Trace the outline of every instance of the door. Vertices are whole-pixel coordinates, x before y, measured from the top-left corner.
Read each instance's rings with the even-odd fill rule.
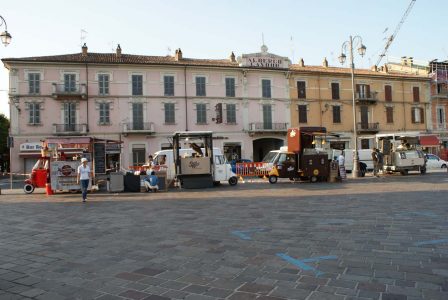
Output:
[[[295,154],[291,153],[281,153],[279,157],[279,159],[277,163],[277,168],[279,173],[279,177],[282,178],[293,178],[297,177],[296,156]]]
[[[361,119],[360,121],[361,125],[361,129],[368,129],[369,122],[368,113],[368,107],[366,106],[362,106],[360,107],[361,115]]]
[[[227,166],[226,161],[223,155],[215,155],[214,175],[214,181],[218,181],[217,182],[221,181],[225,181],[227,178]]]
[[[76,103],[64,103],[64,130],[69,132],[72,131],[76,131]]]
[[[133,103],[132,106],[132,118],[133,116],[132,130],[142,130],[144,129],[143,118],[143,103]]]

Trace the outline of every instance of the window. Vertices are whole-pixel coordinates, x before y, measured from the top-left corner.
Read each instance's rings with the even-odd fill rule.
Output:
[[[423,108],[412,108],[412,110],[411,119],[412,123],[424,123],[424,112]]]
[[[333,106],[333,123],[341,123],[341,107],[339,106]]]
[[[132,150],[132,162],[134,166],[141,166],[145,164],[146,162],[146,156],[145,149],[145,145],[133,145]]]
[[[392,123],[394,122],[393,117],[393,107],[386,107],[386,122],[388,123]]]
[[[206,96],[206,77],[196,77],[196,96]]]
[[[339,83],[337,82],[332,82],[331,85],[332,95],[332,99],[335,100],[339,100],[340,98]]]
[[[442,107],[438,107],[437,110],[437,122],[439,127],[444,127],[445,123],[445,109]]]
[[[369,85],[361,84],[356,84],[356,90],[358,98],[363,99],[371,98],[370,97],[370,87]]]
[[[76,90],[76,74],[64,74],[64,91],[67,92],[75,92]]]
[[[143,130],[144,128],[143,106],[143,103],[132,103],[132,121],[133,119],[132,126],[132,130]]]
[[[132,75],[132,95],[143,95],[143,76],[141,75]]]
[[[28,74],[29,86],[29,94],[39,94],[40,92],[40,74],[38,73],[30,73]]]
[[[197,116],[197,124],[205,124],[207,123],[206,114],[206,104],[196,104]]]
[[[107,74],[98,74],[99,96],[100,95],[108,95],[109,93],[109,75]]]
[[[102,125],[106,125],[110,124],[110,104],[108,103],[99,103],[99,124]]]
[[[175,122],[175,104],[173,103],[166,103],[164,104],[165,118],[165,124],[174,124]]]
[[[272,107],[273,106],[267,104],[263,105],[263,129],[272,129]]]
[[[40,110],[41,108],[39,103],[29,103],[29,124],[36,125],[36,124],[40,124]]]
[[[420,102],[420,100],[419,87],[413,87],[413,101],[416,102]]]
[[[390,85],[385,85],[385,101],[387,102],[391,102],[392,100],[392,86]]]
[[[361,149],[371,149],[370,144],[370,140],[368,139],[361,139]]]
[[[267,79],[263,79],[262,82],[262,97],[265,98],[271,98],[271,80]]]
[[[74,102],[67,102],[65,103],[64,104],[64,130],[67,131],[76,131],[76,103]]]
[[[306,97],[306,82],[304,81],[297,81],[298,98],[301,99],[305,99]]]
[[[228,124],[236,124],[236,104],[226,104],[226,119]]]
[[[170,75],[166,75],[165,77],[164,75],[164,95],[167,96],[174,96],[174,76]]]
[[[235,97],[235,78],[225,78],[226,92],[226,97]]]
[[[307,105],[298,105],[299,117],[299,123],[307,123]]]

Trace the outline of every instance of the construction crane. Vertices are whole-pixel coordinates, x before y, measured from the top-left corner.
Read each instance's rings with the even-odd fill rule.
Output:
[[[411,0],[411,1],[403,16],[400,21],[392,35],[388,38],[383,51],[380,55],[377,61],[376,66],[380,66],[378,65],[382,62],[381,61],[386,54],[388,50],[388,49],[396,37],[403,24],[410,12],[416,1],[417,0]]]

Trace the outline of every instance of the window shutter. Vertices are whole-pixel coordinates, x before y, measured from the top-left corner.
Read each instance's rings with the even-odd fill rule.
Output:
[[[340,106],[333,106],[333,123],[341,123],[341,117],[340,110]]]
[[[370,92],[370,85],[366,85],[366,94],[367,98],[370,98],[371,97]]]
[[[411,121],[412,123],[416,123],[415,116],[415,108],[412,108],[411,111]]]
[[[299,123],[307,123],[307,106],[305,105],[299,105]]]
[[[392,101],[392,87],[390,85],[386,85],[385,88],[385,101],[390,102]]]
[[[306,97],[306,82],[302,81],[298,81],[297,84],[298,94],[298,98],[301,99],[305,99]]]
[[[339,88],[339,83],[331,83],[332,93],[332,98],[333,100],[337,100],[340,99]]]
[[[393,108],[391,107],[387,107],[386,110],[386,115],[387,123],[391,123],[395,122],[393,120]]]
[[[413,87],[413,101],[416,102],[420,102],[419,91],[419,87]]]
[[[420,123],[424,123],[424,109],[423,108],[419,108],[420,112]]]
[[[360,84],[356,84],[356,92],[359,93],[360,93]]]

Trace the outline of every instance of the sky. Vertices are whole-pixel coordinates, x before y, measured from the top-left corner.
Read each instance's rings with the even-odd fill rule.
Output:
[[[77,53],[81,51],[81,30],[85,30],[83,42],[87,43],[90,52],[112,52],[120,42],[123,53],[146,55],[166,55],[178,48],[182,49],[184,57],[199,58],[227,58],[232,50],[238,56],[244,53],[259,52],[263,36],[270,53],[287,56],[295,63],[302,57],[307,65],[320,65],[325,56],[331,66],[337,66],[342,44],[352,35],[360,35],[367,49],[365,57],[355,57],[356,68],[368,68],[376,62],[386,42],[385,38],[393,33],[411,0],[219,0],[129,0],[125,1],[107,0],[79,0],[75,1],[47,0],[2,0],[0,14],[6,21],[13,41],[6,47],[0,46],[0,58],[39,56]],[[418,60],[426,61],[434,59],[448,60],[447,18],[448,0],[416,0],[415,5],[388,51],[388,59],[411,56]],[[8,71],[0,67],[0,112],[9,115],[8,100]],[[3,24],[0,31],[6,30]]]

